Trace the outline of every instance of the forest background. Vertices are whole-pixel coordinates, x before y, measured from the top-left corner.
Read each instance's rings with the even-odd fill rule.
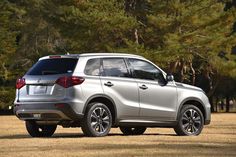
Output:
[[[182,82],[200,87],[205,91],[211,102],[212,106],[212,111],[229,112],[235,112],[236,100],[235,102],[236,92],[236,0],[0,0],[0,109],[5,111],[12,108],[15,95],[15,82],[17,78],[23,76],[26,71],[41,57],[46,55],[74,53],[95,52],[108,52],[112,53],[117,52],[129,53],[141,55],[152,61],[166,71],[174,75],[176,81]]]

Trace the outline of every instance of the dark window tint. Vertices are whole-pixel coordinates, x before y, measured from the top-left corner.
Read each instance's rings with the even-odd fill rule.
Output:
[[[107,76],[120,77],[129,77],[129,75],[124,59],[120,58],[110,58],[108,59],[103,59],[103,76]]]
[[[27,75],[46,75],[61,74],[72,73],[74,70],[77,63],[78,59],[68,58],[59,58],[55,59],[46,59],[38,61],[27,73]]]
[[[100,59],[92,59],[88,60],[88,61],[86,65],[85,69],[84,73],[85,71],[85,74],[89,75],[98,76],[100,73]]]
[[[129,59],[129,61],[133,69],[134,76],[137,78],[142,79],[151,80],[155,80],[163,82],[164,80],[164,79],[163,75],[161,71],[151,64],[145,61],[140,60],[136,59]]]

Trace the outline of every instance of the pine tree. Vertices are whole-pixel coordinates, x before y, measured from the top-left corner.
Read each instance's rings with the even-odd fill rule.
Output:
[[[56,25],[67,42],[68,46],[68,51],[75,53],[86,51],[99,52],[103,51],[112,52],[121,47],[125,47],[127,40],[133,39],[133,31],[137,23],[135,19],[125,14],[123,3],[120,3],[114,0],[108,0],[86,1],[69,1],[72,3],[62,4],[58,5],[58,1],[54,1],[56,0],[47,3],[48,8],[46,8],[48,12],[47,19],[53,23],[53,25]]]
[[[224,76],[236,78],[236,67],[235,56],[231,55],[231,50],[236,42],[236,35],[234,31],[236,12],[235,7],[231,7],[226,10],[225,2],[221,2],[216,0],[193,0],[195,1],[189,0],[184,1],[180,0],[168,0],[164,1],[160,0],[152,0],[147,1],[149,8],[148,14],[142,14],[146,19],[144,27],[139,32],[139,36],[143,39],[142,43],[136,46],[140,51],[144,52],[155,62],[165,68],[171,73],[174,73],[177,81],[184,82],[199,86],[205,90],[210,98],[211,98]],[[140,16],[140,10],[135,12],[132,12],[134,16]],[[137,5],[142,1],[135,0],[131,1]]]
[[[232,33],[232,28],[235,17],[235,7],[228,11],[224,11],[225,4],[214,0],[208,0],[204,1],[196,0],[195,1],[189,0],[185,1],[175,0],[168,0],[166,1],[156,0],[150,2],[152,7],[152,12],[148,17],[148,22],[147,27],[143,35],[145,47],[155,49],[158,57],[157,60],[161,61],[165,61],[171,65],[170,72],[175,72],[179,74],[178,80],[182,82],[186,81],[195,85],[196,72],[200,72],[208,78],[210,79],[212,73],[223,74],[228,72],[230,73],[224,75],[231,75],[235,69],[235,65],[234,58],[230,54],[231,47],[236,43],[235,33]],[[218,56],[221,51],[225,52],[229,59],[226,61]],[[212,80],[209,80],[210,83]]]
[[[17,15],[19,15],[19,11],[15,5],[11,3],[6,0],[2,0],[1,2],[0,0],[0,62],[0,81],[1,83],[5,83],[8,80],[12,79],[10,75],[11,75],[9,68],[11,64],[11,59],[14,55],[17,48],[17,45],[16,38],[19,33],[19,29],[18,28],[19,24],[17,20]]]
[[[29,67],[39,59],[37,58],[50,54],[61,53],[59,52],[55,52],[59,49],[64,46],[64,44],[60,35],[59,31],[51,24],[46,20],[45,9],[47,1],[45,0],[28,0],[26,1],[15,1],[16,5],[24,11],[24,13],[21,18],[20,20],[22,24],[20,28],[19,47],[17,50],[18,58],[18,64],[22,66],[22,68],[28,69],[27,68]]]

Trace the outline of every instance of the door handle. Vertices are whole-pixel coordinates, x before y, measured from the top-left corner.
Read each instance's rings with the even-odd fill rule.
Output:
[[[149,88],[145,85],[141,85],[143,86],[139,86],[139,88],[145,90]]]
[[[104,84],[104,85],[110,87],[114,85],[115,84],[113,84],[109,81],[105,83]]]

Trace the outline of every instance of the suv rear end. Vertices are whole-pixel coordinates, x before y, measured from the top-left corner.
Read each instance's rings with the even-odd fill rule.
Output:
[[[58,124],[59,122],[78,118],[79,114],[76,113],[77,105],[74,104],[79,101],[79,97],[74,97],[75,91],[81,94],[81,88],[76,86],[84,82],[84,78],[74,75],[75,70],[79,59],[78,57],[62,56],[48,56],[42,58],[21,78],[17,80],[16,87],[16,95],[14,111],[18,118],[25,120],[38,120],[38,122],[49,124]]]

